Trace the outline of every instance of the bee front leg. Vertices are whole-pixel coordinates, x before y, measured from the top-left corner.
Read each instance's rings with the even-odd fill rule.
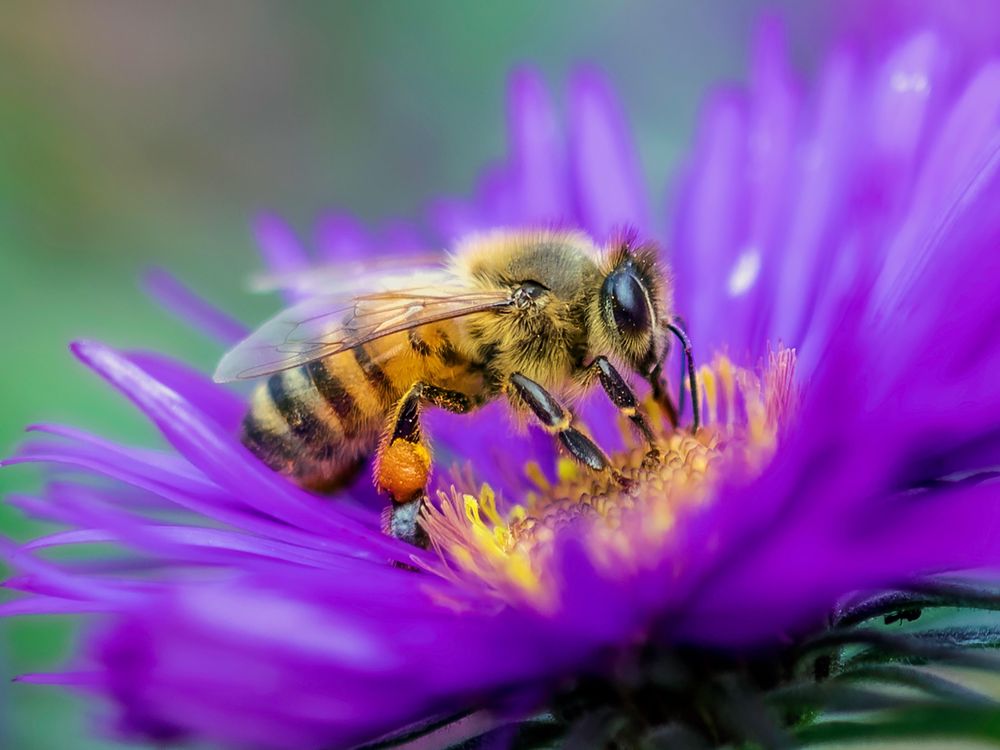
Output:
[[[656,438],[643,414],[639,410],[638,401],[630,386],[605,356],[599,356],[586,368],[592,373],[596,374],[606,394],[622,415],[627,417],[639,431],[648,444],[648,449],[643,463],[646,468],[651,468],[659,463],[661,456]]]
[[[425,548],[428,542],[426,534],[418,522],[431,469],[431,454],[420,427],[420,406],[425,402],[456,413],[467,413],[472,407],[468,397],[461,393],[418,382],[405,393],[396,406],[391,429],[380,444],[376,459],[375,482],[379,490],[388,494],[392,502],[385,519],[385,531],[395,537]]]
[[[508,395],[518,406],[518,401],[528,405],[547,431],[554,434],[574,459],[593,470],[599,472],[607,471],[624,486],[630,484],[628,480],[612,468],[609,458],[591,439],[572,426],[572,416],[541,385],[519,373],[515,373],[510,378],[507,389]]]

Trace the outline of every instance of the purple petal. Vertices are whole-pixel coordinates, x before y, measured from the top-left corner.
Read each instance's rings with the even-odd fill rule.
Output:
[[[244,499],[252,507],[275,518],[300,527],[355,537],[363,548],[403,553],[401,544],[385,538],[347,517],[337,509],[296,488],[262,464],[235,440],[176,393],[149,376],[126,359],[100,344],[80,342],[73,345],[74,354],[127,396],[148,415],[178,452],[219,486]]]
[[[677,275],[678,310],[688,323],[694,340],[706,351],[715,351],[729,340],[729,316],[724,314],[729,295],[738,296],[752,289],[764,260],[758,248],[743,248],[746,224],[746,187],[742,179],[746,148],[746,103],[743,97],[730,90],[716,93],[706,106],[693,158],[694,167],[681,187],[680,204],[675,214],[673,254]],[[733,341],[735,347],[747,346],[744,342]],[[740,358],[744,353],[737,349],[733,354]]]
[[[367,231],[360,221],[349,215],[338,213],[332,213],[321,218],[317,223],[315,231],[315,244],[322,258],[327,261],[346,262],[363,260],[376,250]]]
[[[21,590],[35,591],[50,596],[108,603],[113,602],[122,605],[137,600],[137,594],[123,589],[80,576],[76,576],[61,569],[50,563],[42,561],[30,555],[14,544],[0,537],[0,554],[13,566],[23,573],[18,585]],[[5,585],[10,585],[12,581],[7,581]]]
[[[838,244],[838,235],[831,230],[848,220],[843,203],[846,181],[850,178],[851,146],[856,135],[853,107],[857,97],[857,73],[853,60],[846,55],[837,55],[829,62],[822,78],[814,131],[803,147],[805,153],[799,160],[797,173],[790,187],[796,199],[790,216],[777,286],[784,293],[777,293],[769,340],[781,341],[790,346],[799,346],[803,340],[818,296],[836,257],[847,249]]]
[[[309,257],[292,228],[281,218],[272,214],[260,214],[254,222],[252,230],[266,268],[269,272],[277,274],[302,270],[310,265]],[[287,303],[292,304],[300,299],[293,292],[287,292],[285,298]]]
[[[892,305],[895,298],[906,290],[907,282],[922,271],[934,247],[926,238],[934,239],[941,223],[950,220],[948,213],[954,204],[969,199],[962,193],[975,188],[980,175],[995,153],[998,146],[997,128],[1000,123],[1000,99],[996,95],[1000,82],[1000,62],[984,66],[969,83],[958,99],[932,145],[917,179],[910,210],[888,251],[880,285],[883,304]]]
[[[159,269],[153,269],[147,273],[144,279],[146,290],[159,304],[195,329],[226,345],[232,345],[245,338],[249,331],[243,324],[231,317],[192,292],[167,271]]]
[[[772,638],[815,622],[829,610],[830,602],[847,590],[887,588],[902,585],[924,575],[986,567],[996,570],[1000,563],[1000,509],[994,488],[981,487],[924,500],[914,497],[877,522],[872,518],[865,534],[847,534],[835,521],[822,528],[817,523],[802,527],[790,526],[758,548],[760,553],[735,566],[686,612],[690,622],[684,636],[709,641],[724,641],[739,645]],[[782,581],[780,586],[761,587],[758,581]],[[723,624],[738,619],[742,626],[736,630]]]
[[[104,456],[100,452],[88,453],[80,449],[51,445],[44,449],[40,447],[5,463],[40,462],[54,463],[77,467],[158,495],[174,503],[178,506],[219,522],[265,536],[312,548],[339,550],[343,554],[365,555],[366,550],[355,545],[282,524],[260,515],[234,506],[234,500],[214,487],[200,489],[192,485],[157,477],[139,462],[132,466],[125,466],[120,458]]]
[[[908,176],[932,112],[932,97],[943,97],[947,75],[948,56],[939,38],[930,32],[924,32],[910,39],[891,54],[872,77],[867,132],[868,146],[880,171],[887,171],[897,179]]]
[[[214,420],[223,429],[235,435],[248,408],[245,401],[230,390],[215,383],[203,374],[182,363],[161,355],[143,352],[128,352],[127,358],[157,381],[178,393],[204,414]]]
[[[14,677],[15,681],[28,684],[72,686],[92,686],[99,680],[98,675],[91,673],[67,672],[58,672],[54,673],[32,673],[24,674]]]
[[[37,595],[29,597],[0,603],[0,617],[12,617],[28,615],[46,615],[83,614],[119,611],[120,607],[116,603],[93,600],[87,600],[45,597]]]
[[[462,200],[449,198],[436,200],[428,209],[430,221],[438,236],[442,237],[446,245],[453,246],[459,241],[471,234],[481,231],[490,224],[483,217],[479,207]]]
[[[605,241],[623,226],[633,227],[645,235],[650,231],[648,202],[638,159],[624,116],[610,87],[601,75],[591,69],[583,69],[574,74],[570,89],[570,165],[575,190],[574,201],[584,227],[599,241]]]
[[[300,573],[274,580],[243,581],[231,585],[177,589],[113,628],[96,646],[94,654],[126,712],[125,721],[143,724],[149,721],[231,744],[251,742],[261,747],[352,746],[436,713],[440,706],[458,710],[501,686],[515,685],[571,662],[593,646],[565,638],[555,626],[509,611],[482,615],[429,606],[426,597],[410,585],[409,576],[387,570],[351,587],[349,577],[333,578]],[[215,668],[206,673],[204,663],[210,658]],[[407,691],[393,689],[406,680]],[[233,611],[247,614],[234,619]]]
[[[760,343],[766,336],[766,317],[776,291],[780,265],[776,262],[781,244],[784,240],[795,195],[788,187],[793,175],[799,146],[796,142],[797,129],[800,124],[801,95],[792,79],[785,53],[784,29],[777,21],[767,20],[759,26],[754,44],[748,106],[746,167],[748,199],[747,234],[729,267],[720,269],[719,276],[725,283],[725,315],[728,322],[727,343],[736,352],[742,344],[759,357],[764,353]]]
[[[510,160],[516,205],[513,210],[516,221],[529,226],[563,221],[570,216],[570,195],[567,174],[565,147],[554,107],[549,93],[537,71],[525,68],[514,73],[509,81],[507,111]]]

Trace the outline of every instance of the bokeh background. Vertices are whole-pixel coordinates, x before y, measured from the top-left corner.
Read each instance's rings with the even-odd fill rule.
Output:
[[[662,203],[670,172],[688,143],[699,104],[709,84],[742,80],[753,25],[765,5],[754,0],[677,0],[639,3],[505,1],[500,3],[370,1],[353,3],[226,1],[157,2],[64,0],[60,2],[6,2],[0,27],[0,321],[0,455],[12,453],[27,423],[49,420],[71,422],[122,439],[153,442],[156,438],[125,404],[68,356],[66,341],[93,336],[120,346],[155,348],[212,368],[217,349],[158,311],[136,283],[144,268],[163,265],[248,322],[260,320],[275,302],[244,293],[244,282],[256,265],[248,223],[265,207],[288,217],[306,236],[316,215],[335,207],[374,223],[396,216],[416,217],[434,196],[470,190],[481,165],[503,154],[504,82],[514,64],[533,63],[557,90],[575,64],[590,61],[604,70],[619,92],[637,136],[651,193]],[[0,623],[0,749],[105,748],[93,735],[93,718],[82,702],[51,688],[10,684],[11,675],[58,665],[71,646],[73,621],[25,619]],[[795,65],[809,76],[823,47],[848,26],[865,30],[866,3],[771,1],[765,7],[786,17]],[[27,466],[0,470],[0,494],[37,488],[37,473]],[[22,540],[43,530],[0,505],[0,533]]]

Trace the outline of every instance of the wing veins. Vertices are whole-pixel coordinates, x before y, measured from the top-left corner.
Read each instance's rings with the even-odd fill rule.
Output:
[[[356,296],[347,304],[336,305],[298,320],[283,320],[282,315],[290,315],[296,308],[281,313],[228,353],[223,359],[215,373],[218,381],[251,379],[300,366],[316,360],[336,355],[378,339],[418,327],[510,306],[513,302],[508,290],[476,290],[421,287],[368,293]],[[330,330],[318,332],[309,330],[311,326],[321,325],[328,319]],[[323,298],[313,298],[308,304],[323,304]],[[264,360],[267,352],[281,356]],[[342,321],[336,321],[337,315],[346,315]],[[283,332],[279,328],[291,325],[290,329]],[[296,332],[302,332],[301,338],[295,338]]]

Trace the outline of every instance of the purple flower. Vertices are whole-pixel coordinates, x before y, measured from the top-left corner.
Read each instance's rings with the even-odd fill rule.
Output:
[[[624,118],[606,81],[589,69],[572,78],[565,127],[538,76],[524,69],[510,82],[508,159],[487,170],[473,198],[439,200],[429,212],[433,230],[399,223],[374,234],[341,215],[320,222],[317,258],[346,264],[387,245],[404,260],[428,235],[448,241],[485,228],[551,225],[580,228],[602,242],[624,225],[666,241],[680,310],[697,346],[707,427],[695,436],[657,421],[666,460],[653,470],[640,468],[642,445],[596,402],[583,410],[591,431],[638,480],[632,493],[600,485],[557,456],[544,435],[497,440],[498,406],[470,418],[439,414],[431,420],[438,458],[439,504],[424,516],[434,549],[420,551],[380,534],[377,502],[362,485],[334,503],[298,489],[257,461],[236,439],[244,399],[175,361],[86,342],[73,345],[75,356],[137,404],[171,444],[167,450],[134,449],[70,428],[45,425],[10,463],[41,462],[55,467],[44,497],[8,497],[27,512],[68,528],[7,552],[20,573],[6,584],[28,595],[0,605],[4,614],[91,612],[96,620],[77,662],[64,673],[23,678],[71,684],[111,701],[118,734],[161,741],[200,740],[236,747],[329,749],[425,731],[429,747],[498,729],[497,740],[557,734],[629,747],[655,738],[780,743],[793,731],[808,739],[814,706],[859,708],[852,680],[867,674],[923,689],[919,703],[876,693],[870,704],[904,714],[962,689],[904,666],[878,666],[876,656],[940,658],[962,637],[930,628],[918,639],[856,625],[879,615],[895,620],[943,603],[983,604],[982,586],[1000,563],[1000,493],[992,479],[1000,459],[1000,337],[1000,61],[964,59],[932,30],[910,36],[872,58],[847,45],[830,53],[814,84],[805,87],[788,67],[778,27],[765,23],[757,37],[748,85],[711,94],[665,214],[646,196]],[[156,295],[225,343],[240,338],[245,329],[160,275],[151,280]],[[281,273],[315,262],[281,220],[264,216],[255,226],[270,269]],[[95,544],[100,553],[75,562],[52,562],[41,549]],[[955,584],[946,573],[974,574],[974,584]]]

